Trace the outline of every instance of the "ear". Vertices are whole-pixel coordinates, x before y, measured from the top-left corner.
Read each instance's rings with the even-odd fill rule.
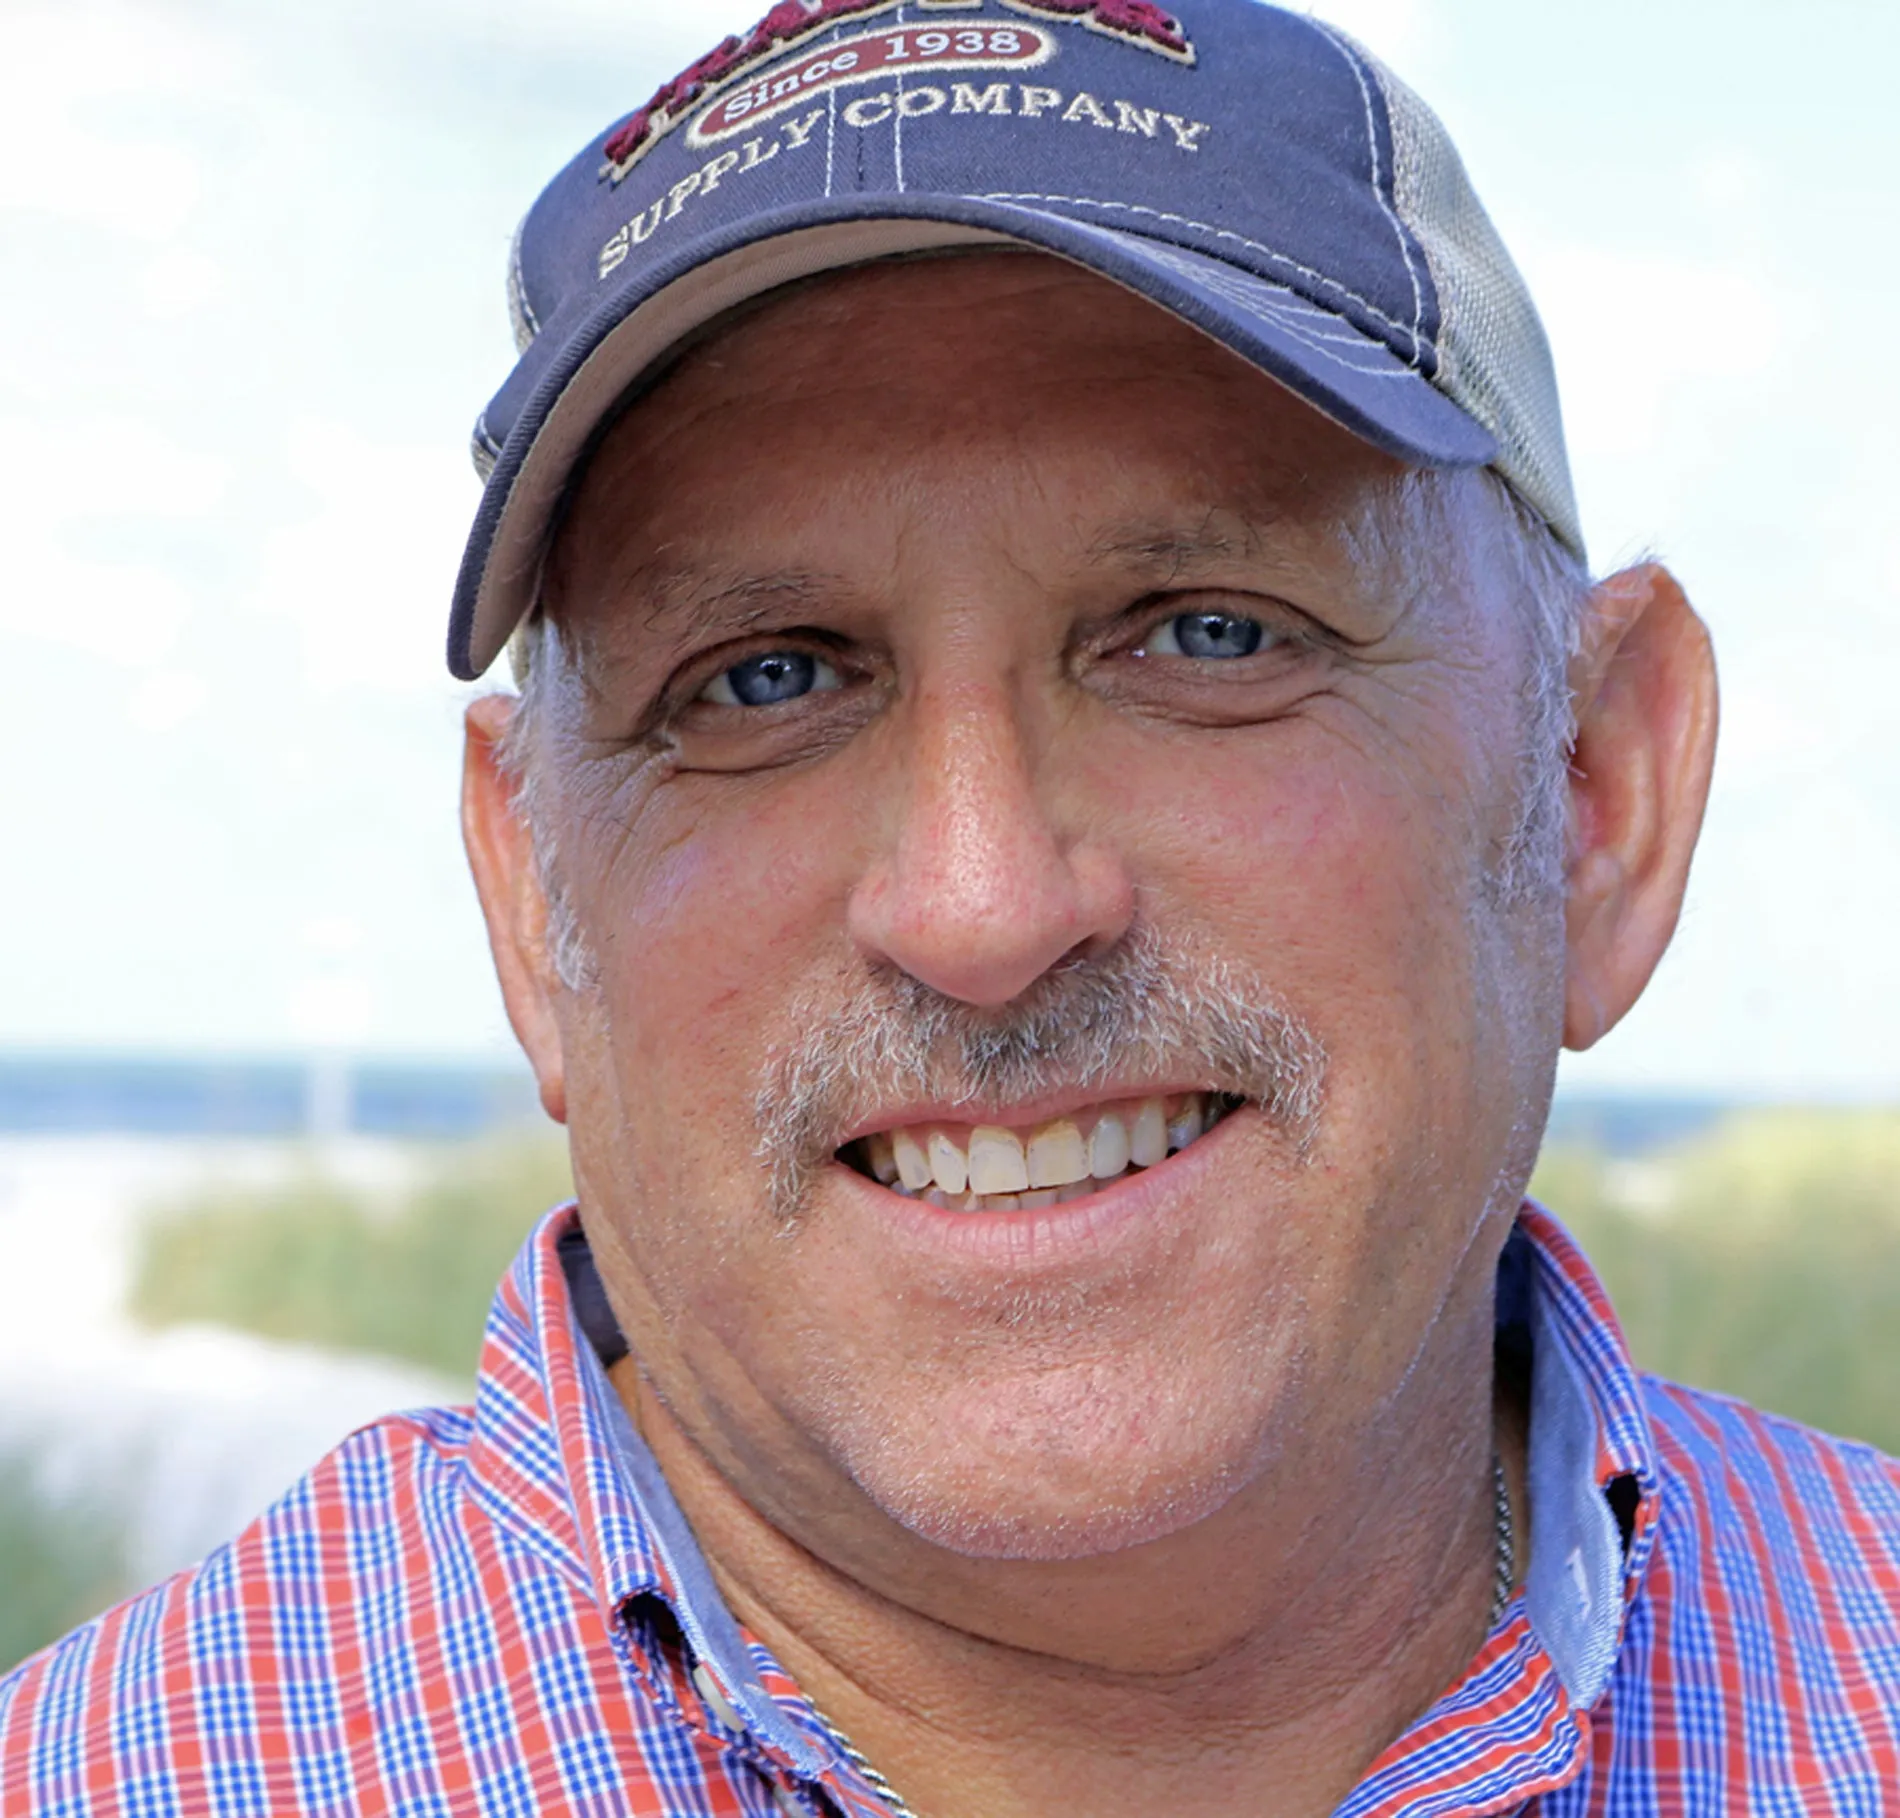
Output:
[[[564,1060],[553,997],[558,987],[547,957],[547,907],[528,828],[517,811],[514,782],[501,762],[502,741],[517,705],[513,697],[497,694],[474,700],[466,710],[461,816],[465,846],[484,916],[496,971],[511,1025],[534,1070],[543,1106],[555,1121],[566,1122]]]
[[[1708,794],[1718,719],[1715,669],[1708,633],[1675,580],[1663,567],[1647,563],[1616,575],[1598,587],[1586,612],[1582,647],[1570,670],[1578,726],[1569,789],[1565,1045],[1578,1050],[1591,1046],[1624,1016],[1645,988],[1676,927]]]

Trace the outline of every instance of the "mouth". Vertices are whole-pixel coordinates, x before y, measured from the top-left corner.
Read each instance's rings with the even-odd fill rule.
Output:
[[[1028,1210],[1085,1198],[1162,1162],[1196,1142],[1246,1101],[1231,1094],[1198,1091],[1102,1102],[1027,1126],[934,1121],[896,1126],[854,1139],[837,1152],[840,1162],[892,1192],[944,1210],[968,1213]]]

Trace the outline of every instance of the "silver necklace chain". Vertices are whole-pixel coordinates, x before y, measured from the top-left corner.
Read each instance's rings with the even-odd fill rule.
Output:
[[[1494,1592],[1486,1632],[1495,1627],[1512,1593],[1516,1574],[1516,1553],[1512,1506],[1506,1475],[1499,1455],[1493,1452],[1495,1559]]]
[[[1502,1461],[1494,1451],[1493,1462],[1495,1560],[1493,1596],[1486,1632],[1495,1627],[1511,1595],[1516,1575],[1516,1553],[1512,1505]],[[892,1818],[918,1818],[914,1812],[879,1771],[840,1728],[813,1705],[813,1713],[823,1729],[887,1808]]]
[[[837,1726],[814,1706],[813,1712],[821,1726],[856,1769],[863,1780],[888,1808],[893,1818],[917,1818],[913,1811],[878,1770]]]

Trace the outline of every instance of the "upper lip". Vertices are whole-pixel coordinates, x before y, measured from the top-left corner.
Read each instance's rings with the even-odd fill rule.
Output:
[[[1047,1122],[1069,1113],[1105,1103],[1195,1093],[1225,1092],[1229,1089],[1199,1081],[1162,1080],[1110,1081],[1097,1085],[1071,1087],[1005,1104],[994,1100],[944,1101],[913,1101],[868,1113],[852,1125],[837,1147],[841,1147],[868,1135],[898,1128],[937,1124],[1019,1127]]]

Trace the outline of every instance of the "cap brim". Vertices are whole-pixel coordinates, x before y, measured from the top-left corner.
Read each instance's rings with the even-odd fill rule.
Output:
[[[1497,454],[1492,435],[1434,387],[1424,373],[1332,312],[1230,264],[1146,234],[1089,225],[1021,201],[921,195],[853,198],[749,218],[742,232],[702,242],[669,260],[636,268],[570,338],[513,425],[490,474],[458,577],[449,635],[448,664],[458,679],[473,680],[486,670],[535,601],[550,526],[575,465],[602,419],[640,375],[680,341],[733,307],[796,280],[894,255],[985,244],[1017,245],[1057,254],[1128,287],[1228,346],[1356,436],[1410,464],[1431,467],[1482,467]]]

